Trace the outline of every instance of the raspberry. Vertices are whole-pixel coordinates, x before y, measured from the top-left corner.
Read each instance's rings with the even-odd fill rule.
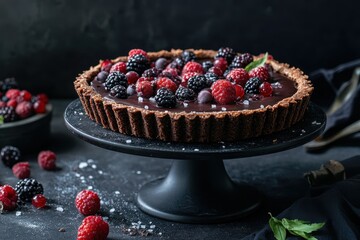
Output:
[[[259,86],[260,86],[262,82],[260,78],[256,77],[254,78],[250,78],[246,83],[244,89],[246,93],[257,93],[255,94],[259,93]]]
[[[128,60],[126,67],[127,67],[127,71],[134,71],[138,73],[139,75],[143,73],[144,71],[150,67],[150,64],[148,59],[143,55],[139,54],[134,54],[136,55],[132,55]]]
[[[244,69],[240,68],[236,68],[232,70],[231,70],[227,76],[226,75],[226,79],[237,84],[242,85],[240,86],[245,86],[245,85],[249,78],[249,74]]]
[[[26,118],[32,115],[33,113],[33,107],[31,103],[29,102],[21,102],[16,106],[15,110],[16,114],[22,119]]]
[[[127,87],[128,83],[128,81],[125,75],[125,74],[118,72],[113,72],[109,74],[106,80],[104,85],[106,90],[109,91],[115,86],[117,85],[121,85],[125,87]]]
[[[217,80],[212,86],[212,94],[216,102],[220,104],[227,104],[234,103],[236,99],[236,91],[232,83],[226,80]]]
[[[182,59],[187,63],[187,62],[194,61],[196,58],[195,53],[193,51],[185,50],[181,55]]]
[[[112,88],[111,87],[110,94],[110,95],[120,99],[126,99],[128,97],[127,94],[127,88],[123,86],[119,85],[117,85]]]
[[[170,90],[174,93],[176,92],[177,88],[177,87],[176,83],[171,80],[171,79],[164,77],[160,78],[159,77],[156,81],[156,88],[157,90],[161,88],[166,88]]]
[[[34,179],[32,178],[24,178],[26,179],[19,180],[15,187],[19,200],[23,202],[31,202],[32,198],[36,195],[39,194],[43,194],[43,188],[42,184],[41,184]]]
[[[268,82],[264,82],[260,85],[259,90],[260,94],[264,96],[264,97],[268,97],[272,95],[273,90],[271,84]]]
[[[237,99],[239,99],[243,98],[243,97],[245,93],[245,92],[242,86],[237,84],[235,84],[234,87],[235,87]]]
[[[209,72],[204,75],[207,81],[207,86],[210,87],[211,87],[212,84],[219,79],[219,76],[214,73],[210,72]]]
[[[113,72],[117,71],[125,74],[127,69],[126,68],[126,63],[124,62],[119,62],[117,63],[116,63],[113,65],[112,66],[110,69],[110,73]]]
[[[202,62],[202,66],[204,70],[204,72],[207,72],[210,68],[214,66],[213,62],[212,62],[208,60],[209,61],[206,61]]]
[[[196,62],[187,62],[182,71],[182,74],[189,72],[196,72],[202,74],[204,73],[204,70],[201,64]]]
[[[157,68],[159,70],[163,70],[165,69],[167,64],[168,64],[168,60],[164,58],[160,58],[156,60],[155,64],[155,68]]]
[[[227,68],[228,66],[228,64],[225,58],[220,57],[220,58],[215,59],[214,63],[214,67],[217,67],[221,69],[223,73]]]
[[[2,185],[4,186],[0,186],[0,202],[3,208],[3,210],[10,211],[14,210],[17,206],[17,202],[18,198],[16,191],[9,185]]]
[[[157,92],[155,96],[155,100],[158,106],[167,108],[171,108],[176,106],[176,98],[172,91],[166,88],[161,88],[157,90]]]
[[[264,81],[268,81],[270,80],[270,76],[269,73],[265,67],[259,67],[252,69],[249,73],[249,77],[251,78],[258,77],[261,81],[266,82]]]
[[[20,97],[20,90],[16,89],[10,89],[6,92],[5,96],[9,99],[16,99],[19,95]]]
[[[152,97],[154,94],[154,90],[153,86],[151,82],[147,81],[143,80],[145,81],[138,81],[136,85],[136,90],[138,93],[138,95],[143,97],[148,98]]]
[[[56,169],[56,155],[54,152],[47,150],[43,151],[41,151],[38,155],[38,163],[41,168],[45,170],[52,170]]]
[[[34,196],[32,200],[32,205],[37,208],[42,208],[46,206],[46,204],[47,200],[45,196],[41,194],[38,194]]]
[[[94,192],[90,190],[82,190],[82,191],[78,193],[76,197],[75,202],[76,207],[80,213],[86,216],[96,214],[100,209],[100,199],[97,193]]]
[[[159,75],[159,71],[155,68],[152,68],[145,70],[143,74],[142,73],[142,77],[144,77],[148,78],[152,80],[158,76]]]
[[[126,76],[129,86],[131,84],[135,84],[136,82],[139,78],[139,77],[138,73],[137,73],[133,71],[128,71],[130,72],[127,72],[125,76]]]
[[[36,101],[33,105],[34,112],[37,113],[45,113],[46,111],[46,103],[42,101]]]
[[[17,116],[14,108],[6,106],[7,107],[0,107],[0,117],[4,123],[12,122],[16,120],[17,120]]]
[[[148,57],[147,52],[141,49],[133,49],[129,51],[128,56],[130,58],[136,55],[141,55],[147,58],[148,60]]]
[[[107,60],[109,59],[101,61],[100,66],[100,67],[102,71],[106,71],[109,72],[111,68],[112,64],[111,60]]]
[[[191,77],[188,81],[187,87],[197,93],[208,86],[206,77],[203,75],[199,75],[197,76]]]
[[[248,53],[246,53],[239,55],[235,56],[232,62],[229,67],[230,69],[239,68],[244,68],[253,61],[253,57],[252,55]]]
[[[181,101],[189,101],[194,100],[195,96],[195,92],[192,90],[191,89],[180,86],[176,91],[175,96],[176,94],[177,99]]]
[[[236,55],[235,51],[231,48],[225,47],[225,48],[223,47],[219,49],[215,57],[215,59],[220,58],[224,58],[226,59],[228,63],[232,63],[231,62],[235,56]]]
[[[81,225],[79,226],[78,231],[77,240],[106,240],[109,232],[109,227],[108,223],[103,220],[101,216],[89,216],[85,218],[84,218]]]
[[[17,163],[21,161],[21,153],[19,149],[13,146],[6,146],[2,148],[0,152],[0,157],[5,166],[9,167],[10,168]]]
[[[9,99],[7,103],[6,104],[7,107],[11,107],[15,109],[18,104],[18,103],[17,99]]]
[[[15,177],[19,178],[17,179],[22,179],[29,178],[30,176],[30,167],[29,162],[18,162],[12,167],[12,171]]]
[[[22,90],[20,93],[20,98],[21,96],[22,101],[31,101],[32,96],[30,92],[26,90]]]
[[[181,85],[185,87],[187,87],[188,81],[191,77],[201,75],[200,73],[194,72],[188,72],[184,74],[182,74],[182,76]]]

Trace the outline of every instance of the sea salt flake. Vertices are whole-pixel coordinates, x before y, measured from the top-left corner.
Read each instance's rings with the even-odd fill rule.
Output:
[[[57,207],[56,210],[60,212],[63,212],[65,210],[61,207]]]
[[[140,228],[145,229],[146,227],[146,225],[141,225]]]
[[[260,108],[264,108],[264,105],[260,105]]]
[[[127,145],[128,144],[132,143],[132,141],[133,140],[129,139],[127,140],[126,141]]]
[[[93,179],[93,176],[91,175],[87,178],[92,179]]]
[[[150,106],[146,105],[145,104],[144,109],[148,110],[150,108],[148,107]]]
[[[16,214],[14,215],[18,216],[22,215],[22,212],[20,211],[16,211]]]
[[[79,168],[82,169],[88,166],[88,163],[86,162],[82,162],[79,164]]]
[[[138,102],[143,102],[144,101],[143,97],[138,97]]]
[[[92,159],[88,159],[87,162],[89,163],[93,163],[95,161]]]
[[[75,173],[76,178],[77,177],[80,177],[81,175],[79,173]]]
[[[81,176],[80,179],[83,180],[86,178],[83,176]]]
[[[301,131],[302,133],[306,133],[306,132],[303,128]]]
[[[150,97],[149,100],[151,102],[156,102],[154,97]]]
[[[194,151],[198,151],[200,150],[196,148],[195,150],[194,148]]]
[[[189,105],[189,104],[185,102],[183,103],[184,107],[188,107]]]
[[[118,191],[113,192],[117,195],[119,195],[121,193]]]
[[[106,217],[102,217],[104,221],[105,220],[108,220],[109,218],[105,216]]]
[[[88,186],[87,189],[92,190],[94,188],[92,186]]]
[[[245,105],[249,105],[249,101],[248,100],[244,100],[243,103]]]
[[[227,147],[224,145],[222,145],[222,148],[225,149]]]
[[[224,107],[221,108],[222,111],[226,111],[227,109]]]
[[[97,172],[102,175],[104,173],[102,172],[104,171],[100,170]]]
[[[83,115],[84,113],[83,112],[79,112],[79,115]]]
[[[217,106],[218,105],[212,104],[211,107],[213,109],[215,109]]]
[[[148,229],[147,232],[149,233],[153,233],[153,229]]]
[[[150,229],[153,229],[157,226],[154,225],[150,225]]]
[[[137,171],[136,174],[140,175],[142,172],[141,171]]]
[[[182,151],[186,150],[184,149],[186,148],[182,148]]]
[[[94,169],[98,168],[97,167],[94,163],[91,167]]]
[[[162,234],[162,232],[160,232],[157,234],[161,236]]]
[[[111,213],[115,212],[115,208],[112,208],[108,211]]]

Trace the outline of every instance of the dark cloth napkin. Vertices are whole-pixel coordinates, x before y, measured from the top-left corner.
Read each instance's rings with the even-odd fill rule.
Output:
[[[321,186],[311,187],[308,195],[300,199],[276,217],[280,219],[283,218],[305,220],[313,223],[326,222],[325,227],[311,234],[319,240],[355,240],[360,239],[360,155],[339,162],[344,166],[346,179],[327,186]],[[274,236],[268,224],[263,229],[246,237],[242,240],[273,240]],[[294,240],[300,238],[288,235],[287,239]]]

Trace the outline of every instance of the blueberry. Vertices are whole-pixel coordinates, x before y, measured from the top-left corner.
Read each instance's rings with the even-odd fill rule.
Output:
[[[132,95],[136,94],[136,88],[134,84],[132,84],[128,86],[127,89],[127,95],[131,96]]]
[[[105,82],[106,78],[107,80],[108,72],[104,71],[100,71],[97,76],[96,79],[98,81],[102,83]]]
[[[167,64],[167,59],[163,58],[160,58],[156,60],[155,64],[155,68],[159,70],[164,70]]]
[[[201,91],[200,91],[197,98],[198,102],[202,104],[204,103],[208,103],[212,101],[213,100],[213,96],[212,96],[211,92],[206,89],[205,89]]]

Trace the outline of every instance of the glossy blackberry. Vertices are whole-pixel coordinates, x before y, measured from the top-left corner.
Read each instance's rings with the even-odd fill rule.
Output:
[[[185,62],[186,63],[190,61],[192,61],[196,59],[196,57],[193,51],[190,51],[187,50],[183,51],[183,52],[181,56],[182,58]]]
[[[179,58],[175,58],[170,64],[169,66],[170,68],[174,68],[180,70],[184,67],[185,63],[183,59]]]
[[[209,61],[204,61],[203,63],[202,61],[202,66],[205,72],[207,72],[212,66],[213,68],[213,62]]]
[[[175,94],[178,100],[183,101],[190,101],[195,99],[195,95],[196,95],[194,91],[191,89],[180,86],[177,90]]]
[[[244,89],[246,93],[257,93],[255,94],[259,93],[259,88],[262,82],[260,78],[256,77],[252,78],[250,78],[246,83]]]
[[[21,161],[21,154],[19,149],[13,146],[6,146],[2,148],[0,153],[0,157],[4,165],[11,168],[12,166]]]
[[[214,73],[210,72],[208,73],[207,73],[204,75],[206,79],[207,87],[210,87],[215,81],[219,79],[219,76]]]
[[[244,68],[250,63],[253,61],[253,57],[252,55],[248,53],[246,53],[239,55],[235,56],[230,66],[229,67],[230,69],[239,68]]]
[[[17,80],[16,82],[15,78],[6,78],[5,80],[0,82],[0,92],[5,93],[6,93],[7,90],[12,89],[18,89],[19,86],[18,85]]]
[[[176,96],[173,94],[174,93],[166,88],[161,88],[157,90],[157,92],[155,96],[155,100],[158,106],[168,108],[172,108],[176,106]]]
[[[192,77],[188,80],[187,87],[197,93],[208,86],[207,84],[207,80],[205,76],[203,75],[197,75]]]
[[[126,87],[127,87],[128,83],[127,79],[125,75],[125,74],[116,71],[111,73],[110,73],[107,78],[104,84],[106,90],[109,91],[114,87],[114,86],[119,85]]]
[[[32,198],[38,194],[43,194],[43,186],[36,180],[32,178],[24,178],[26,179],[19,180],[16,185],[15,188],[16,193],[17,191],[19,201],[22,202],[31,202]]]
[[[229,65],[231,63],[236,54],[234,50],[231,48],[227,47],[223,47],[219,49],[215,57],[215,58],[219,58],[221,57],[226,59]]]
[[[127,98],[127,88],[121,85],[117,85],[112,88],[111,87],[110,94],[110,95],[116,97],[116,98],[125,99]]]
[[[17,120],[17,116],[14,108],[12,107],[1,107],[0,110],[0,117],[2,117],[3,124],[4,123],[12,122]]]
[[[145,70],[143,74],[142,73],[142,77],[150,78],[154,78],[158,76],[160,71],[156,68],[154,68],[156,67]]]
[[[147,69],[151,66],[150,65],[149,61],[145,56],[138,54],[136,54],[129,58],[127,64],[126,62],[127,71],[134,71],[138,73],[140,75]]]

